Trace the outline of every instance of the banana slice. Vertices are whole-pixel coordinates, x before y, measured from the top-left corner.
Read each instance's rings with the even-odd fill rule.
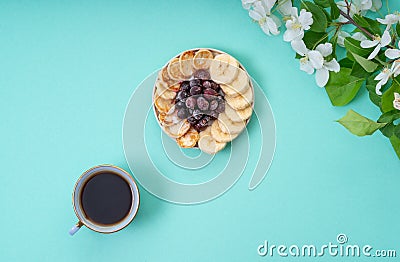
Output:
[[[199,139],[198,143],[199,149],[208,154],[214,154],[223,149],[226,145],[226,143],[217,142],[211,135],[211,127],[208,127],[208,128],[201,132],[200,133]]]
[[[190,128],[190,123],[185,119],[186,120],[182,120],[175,124],[169,126],[165,126],[164,129],[164,130],[170,137],[174,138],[178,138],[184,135]]]
[[[171,126],[177,124],[182,121],[177,115],[177,110],[176,110],[173,108],[171,108],[169,112],[165,113],[160,113],[158,116],[159,121],[162,126]]]
[[[190,128],[188,132],[182,136],[176,139],[178,145],[183,148],[190,148],[194,147],[197,143],[199,139],[199,134],[194,128]]]
[[[218,121],[214,121],[211,127],[211,134],[214,139],[218,142],[224,142],[224,143],[228,142],[232,140],[238,136],[238,134],[231,134],[222,132],[222,131],[220,128]]]
[[[228,84],[222,84],[220,85],[225,94],[229,96],[237,96],[241,94],[243,94],[250,88],[249,79],[247,74],[244,70],[240,69],[238,69],[238,75],[232,83]]]
[[[171,59],[167,67],[167,71],[170,78],[176,81],[179,81],[184,78],[183,74],[181,73],[180,68],[179,58],[175,58]]]
[[[229,119],[225,113],[221,113],[218,117],[218,123],[220,128],[222,132],[230,134],[239,134],[245,127],[246,126],[244,121],[238,122],[234,122]]]
[[[243,94],[241,94],[235,97],[229,96],[225,96],[225,99],[226,101],[233,109],[238,110],[244,109],[251,105],[253,101],[253,93],[251,88],[250,88]]]
[[[190,77],[193,73],[193,68],[192,64],[194,56],[194,51],[189,50],[184,52],[180,55],[179,60],[180,71],[186,78]]]
[[[167,100],[171,100],[175,98],[176,94],[176,92],[170,90],[165,88],[165,87],[160,84],[156,82],[156,90],[155,92],[157,97],[161,97]]]
[[[194,56],[193,63],[193,67],[196,69],[208,69],[210,66],[211,62],[213,58],[213,55],[211,51],[206,49],[199,49]]]
[[[162,82],[164,86],[168,87],[176,83],[176,81],[170,78],[170,77],[167,70],[167,66],[165,66],[159,71],[158,76],[158,80]]]
[[[225,108],[225,113],[226,115],[231,121],[236,122],[240,122],[245,121],[251,117],[252,113],[252,106],[249,106],[244,109],[240,110],[235,110],[231,107],[228,105],[226,105]]]
[[[154,104],[157,109],[160,113],[168,113],[173,106],[173,100],[169,100],[165,99],[160,96],[155,99]]]
[[[249,83],[249,79],[248,75],[244,70],[239,68],[237,77],[234,79],[230,85],[237,93],[244,94],[250,86]]]
[[[228,84],[230,83],[237,77],[238,73],[238,65],[239,67],[238,61],[231,56],[227,54],[223,53],[225,54],[220,54],[216,56],[215,57],[211,62],[210,67],[210,73],[212,80],[216,81],[216,82],[224,84]]]

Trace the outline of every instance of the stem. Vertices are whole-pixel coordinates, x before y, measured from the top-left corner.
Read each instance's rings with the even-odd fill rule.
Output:
[[[374,35],[372,34],[364,28],[357,24],[350,16],[350,15],[347,14],[341,10],[339,10],[341,15],[347,19],[348,19],[348,21],[359,29],[371,39],[374,39]]]

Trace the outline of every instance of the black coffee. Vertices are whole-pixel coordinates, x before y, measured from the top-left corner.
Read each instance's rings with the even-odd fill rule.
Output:
[[[85,184],[81,195],[82,207],[87,217],[92,221],[99,224],[113,224],[118,222],[125,218],[129,212],[132,204],[132,195],[130,186],[124,179],[117,175],[112,173],[101,173],[94,176]]]

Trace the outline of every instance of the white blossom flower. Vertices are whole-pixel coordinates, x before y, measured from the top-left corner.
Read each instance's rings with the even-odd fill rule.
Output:
[[[348,12],[347,7],[347,3],[344,1],[340,1],[336,3],[339,9],[344,12],[349,13],[350,17],[352,17],[356,14],[363,15],[365,15],[367,11],[371,11],[376,12],[382,7],[382,1],[380,0],[351,0],[353,1],[348,1],[350,4],[350,8],[349,12]],[[339,22],[346,22],[349,20],[341,15],[340,15],[338,19]]]
[[[290,15],[290,19],[286,21],[286,26],[287,30],[285,32],[283,36],[284,41],[289,42],[290,42],[297,39],[302,39],[304,36],[304,30],[309,30],[311,25],[313,24],[312,12],[308,12],[304,9],[301,10],[299,15],[296,7],[292,7],[292,10]]]
[[[316,81],[318,86],[323,87],[326,85],[329,79],[329,71],[338,72],[340,71],[340,66],[336,59],[334,57],[332,60],[328,61],[324,59],[323,65],[322,68],[317,68],[316,75]],[[322,55],[325,58],[332,54],[333,51],[331,43],[327,43],[323,44],[320,44],[316,47],[316,51],[319,51]]]
[[[399,75],[400,73],[400,61],[396,61],[392,64],[391,68],[386,67],[373,79],[379,81],[376,86],[376,88],[375,90],[377,95],[382,95],[381,88],[388,82],[389,78],[393,76],[395,77]]]
[[[382,36],[383,37],[377,36],[375,36],[373,40],[362,40],[360,46],[363,48],[370,48],[375,46],[375,48],[371,54],[369,55],[368,60],[370,60],[376,57],[382,47],[386,47],[391,41],[391,37],[388,31],[386,29],[385,31]]]
[[[399,12],[395,12],[397,13],[391,14],[386,15],[384,19],[378,18],[377,19],[378,22],[384,25],[387,25],[386,30],[387,30],[394,24],[398,23],[400,20],[400,14]]]
[[[268,35],[272,34],[274,35],[278,35],[279,33],[279,28],[281,24],[279,18],[272,14],[271,11],[272,8],[275,4],[277,0],[260,0],[262,1],[257,1],[253,3],[252,7],[249,11],[249,16],[253,19],[258,22],[262,30]]]
[[[299,54],[303,56],[300,60],[300,69],[308,73],[308,74],[312,74],[316,69],[316,81],[318,86],[323,87],[326,85],[329,79],[329,71],[339,72],[340,66],[336,59],[333,59],[330,61],[325,60],[325,56],[326,57],[332,54],[332,43],[327,43],[318,45],[315,50],[310,50],[306,47],[305,43],[301,40],[295,40],[291,42],[291,44],[293,49]]]
[[[395,99],[394,97],[393,103],[393,107],[398,110],[400,110],[400,94],[395,92],[394,95]]]

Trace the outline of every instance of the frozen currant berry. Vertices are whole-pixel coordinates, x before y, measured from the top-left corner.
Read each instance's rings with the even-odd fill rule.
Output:
[[[189,81],[183,81],[180,86],[180,89],[187,92],[190,90],[190,86]]]
[[[180,91],[180,93],[179,91],[176,97],[176,100],[181,101],[189,96],[189,95],[188,93],[184,91]]]
[[[197,86],[201,85],[201,80],[199,79],[193,79],[191,80],[190,81],[190,87]]]
[[[211,81],[211,88],[215,90],[217,90],[220,86],[216,83],[213,81]]]
[[[186,108],[182,108],[178,110],[177,115],[180,119],[186,119],[188,116],[188,112]]]
[[[221,113],[225,111],[225,103],[221,102],[220,104],[219,102],[217,109],[215,110],[217,113]]]
[[[175,106],[178,110],[179,109],[185,106],[185,103],[181,101],[177,101],[179,102],[176,102]]]
[[[203,116],[202,112],[200,110],[196,109],[192,112],[194,113],[192,114],[195,119],[198,120],[202,118]]]
[[[197,120],[192,116],[191,116],[187,118],[187,121],[192,125],[196,124],[197,122]]]
[[[210,81],[208,80],[204,80],[202,84],[203,87],[206,88],[211,88],[212,85]]]
[[[209,102],[203,97],[198,97],[197,100],[197,106],[201,111],[205,111],[208,110],[209,106]]]
[[[217,119],[219,115],[216,111],[211,111],[207,114],[213,119]]]
[[[218,94],[214,89],[208,88],[206,89],[205,89],[203,93],[208,95],[217,96]]]
[[[202,87],[200,86],[193,86],[190,90],[190,95],[198,95],[202,93]]]
[[[194,109],[196,105],[196,98],[192,96],[187,98],[185,103],[186,107],[190,109]]]
[[[209,106],[209,110],[213,111],[217,109],[218,105],[218,104],[217,100],[212,100],[211,102],[210,100]]]

